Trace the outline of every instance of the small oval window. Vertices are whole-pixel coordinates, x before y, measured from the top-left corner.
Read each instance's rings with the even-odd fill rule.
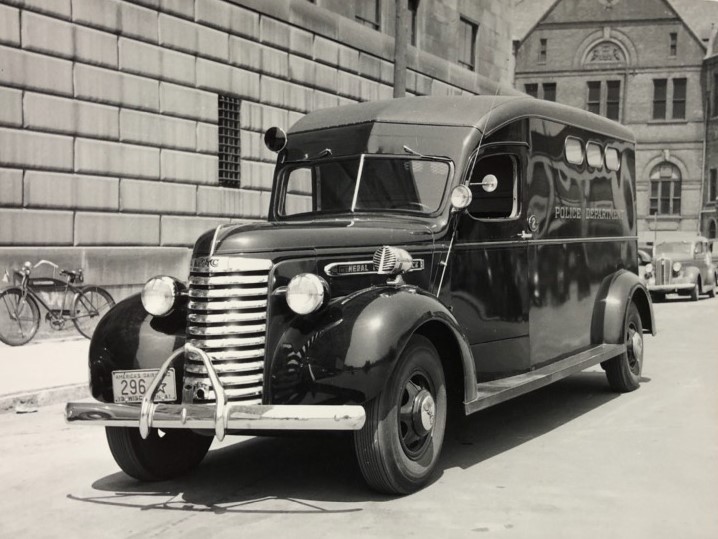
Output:
[[[618,171],[620,167],[620,159],[618,150],[616,148],[608,147],[605,150],[605,164],[607,169],[611,171]]]
[[[577,165],[581,165],[584,160],[584,155],[583,146],[582,142],[578,139],[570,137],[567,137],[565,143],[565,156],[568,163]]]
[[[589,142],[586,146],[587,161],[589,166],[593,168],[601,168],[603,165],[603,154],[601,146],[596,143]]]

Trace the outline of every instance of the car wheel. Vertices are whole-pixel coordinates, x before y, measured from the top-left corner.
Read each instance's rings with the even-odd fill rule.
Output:
[[[718,288],[718,276],[714,276],[714,282],[713,286],[709,292],[708,293],[709,297],[711,298],[715,298],[716,296],[716,288]]]
[[[605,362],[606,375],[611,389],[618,392],[629,392],[639,388],[643,362],[643,331],[641,319],[636,305],[632,302],[628,309],[624,323],[624,341],[626,345],[626,350],[623,354]]]
[[[138,428],[122,427],[106,427],[106,435],[113,458],[124,472],[132,477],[141,481],[155,481],[171,479],[186,474],[199,464],[208,451],[213,439],[211,436],[203,436],[185,429],[171,429],[165,430],[151,429],[148,438],[142,439]]]
[[[395,369],[382,393],[366,405],[366,422],[362,429],[354,433],[354,445],[359,466],[368,485],[378,491],[391,494],[407,494],[418,490],[428,482],[437,464],[443,442],[447,412],[447,400],[444,374],[438,354],[432,343],[423,336],[413,336],[401,355]]]
[[[698,301],[699,297],[700,289],[700,284],[698,280],[697,280],[690,292],[690,301]]]

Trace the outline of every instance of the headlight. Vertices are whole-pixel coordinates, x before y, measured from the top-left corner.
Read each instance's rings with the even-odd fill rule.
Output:
[[[675,262],[672,266],[672,268],[673,272],[677,273],[681,270],[682,266],[683,265],[679,262]]]
[[[653,265],[650,263],[648,263],[645,267],[645,273],[649,274],[653,272]]]
[[[327,294],[328,287],[325,281],[316,275],[308,273],[303,273],[292,278],[287,287],[286,300],[289,307],[296,313],[301,315],[305,315],[313,312],[323,305]]]
[[[157,276],[148,280],[143,289],[141,294],[141,298],[144,308],[148,313],[158,317],[165,316],[171,312],[175,307],[181,291],[183,287],[181,283],[172,277],[166,276]]]

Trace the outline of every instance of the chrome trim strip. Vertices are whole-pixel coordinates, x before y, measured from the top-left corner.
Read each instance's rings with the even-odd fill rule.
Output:
[[[218,374],[246,372],[264,369],[264,361],[254,361],[256,362],[227,364],[219,363],[213,363],[213,367]],[[202,362],[198,364],[188,361],[185,365],[184,373],[186,373],[203,375],[208,373]],[[212,355],[210,352],[210,357],[212,359]]]
[[[242,385],[255,384],[263,382],[264,377],[262,373],[257,374],[247,375],[227,375],[219,374],[219,378],[226,392],[230,391],[232,388],[226,386],[237,385]],[[191,376],[186,379],[196,383],[210,384],[210,380],[208,376],[200,377]],[[252,387],[252,391],[261,391],[262,388]]]
[[[262,300],[240,301],[201,302],[190,301],[188,305],[188,310],[198,310],[202,311],[223,310],[244,309],[261,308],[266,308],[267,304],[267,299]],[[264,315],[266,318],[266,313]]]
[[[372,274],[376,275],[379,273],[374,269],[373,260],[365,261],[343,262],[338,262],[327,264],[324,268],[325,274],[333,276],[346,276],[365,275]],[[343,273],[336,271],[339,267],[364,266],[366,265],[372,268],[372,269],[368,271],[347,272]],[[424,269],[424,258],[413,258],[412,267],[407,272],[420,271]],[[413,264],[417,264],[415,268]]]
[[[243,347],[263,345],[265,342],[265,337],[263,334],[261,337],[243,338],[230,338],[208,339],[192,339],[187,342],[192,345],[203,349],[212,348]]]
[[[248,321],[266,320],[266,311],[261,312],[238,313],[208,314],[188,313],[188,321],[195,323],[224,323]]]
[[[203,273],[207,274],[216,273],[227,273],[232,272],[243,273],[255,271],[269,271],[272,267],[272,261],[267,259],[263,259],[221,256],[216,257],[212,256],[200,257],[191,259],[190,271],[193,273]]]
[[[262,396],[262,386],[251,386],[249,387],[233,387],[223,388],[223,391],[227,398],[233,398],[253,396]],[[215,392],[211,389],[207,394],[208,400],[215,400]]]
[[[230,403],[226,409],[226,428],[230,430],[360,430],[365,422],[364,407],[357,405],[248,405],[237,403]],[[96,402],[67,403],[65,411],[66,421],[71,424],[87,425],[137,427],[139,418],[139,407],[126,404],[107,404]],[[158,404],[154,410],[153,425],[161,429],[180,428],[208,430],[215,428],[214,406],[200,404],[190,405],[168,404]]]
[[[240,284],[260,284],[268,282],[268,275],[247,276],[239,275],[214,275],[209,277],[195,276],[191,276],[189,279],[189,285],[200,286],[216,286]]]
[[[192,335],[203,335],[207,336],[218,335],[243,334],[265,332],[266,330],[266,324],[259,324],[255,325],[234,325],[212,326],[203,327],[199,326],[188,326],[188,333]]]
[[[189,293],[189,297],[194,298],[220,298],[243,297],[261,296],[268,294],[268,288],[223,288],[207,290],[202,289],[190,288]]]
[[[228,361],[248,359],[252,359],[261,357],[264,358],[265,350],[263,347],[254,349],[240,350],[218,351],[208,350],[207,353],[214,361]]]
[[[223,227],[225,225],[218,225],[215,230],[212,241],[211,243],[209,257],[213,256],[215,252],[217,241],[218,236],[220,231]]]

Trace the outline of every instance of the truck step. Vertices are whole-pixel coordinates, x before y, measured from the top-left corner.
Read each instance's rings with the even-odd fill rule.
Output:
[[[477,384],[477,398],[465,403],[465,411],[467,415],[511,399],[552,383],[624,353],[627,347],[622,344],[601,344],[533,371],[497,380]]]

